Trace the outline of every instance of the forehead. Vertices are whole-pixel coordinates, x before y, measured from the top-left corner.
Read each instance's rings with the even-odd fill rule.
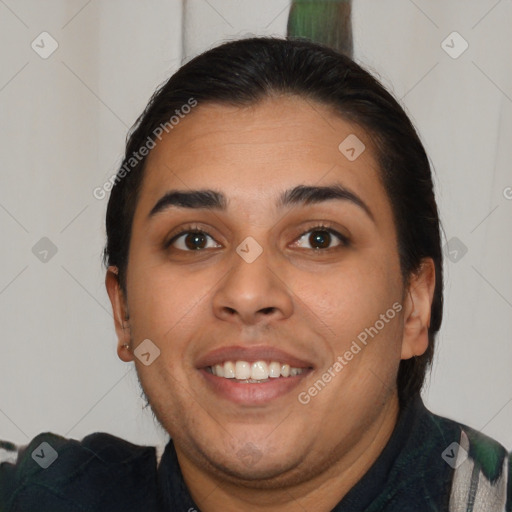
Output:
[[[338,183],[366,198],[378,209],[389,210],[387,198],[379,176],[379,170],[369,135],[361,127],[347,122],[325,105],[294,96],[284,96],[264,99],[255,105],[241,107],[207,103],[196,107],[177,124],[169,134],[165,135],[148,156],[141,196],[142,208],[148,211],[167,189],[187,189],[210,188],[221,190],[227,195],[239,198],[240,202],[251,200],[275,200],[279,193],[298,184],[319,186]]]

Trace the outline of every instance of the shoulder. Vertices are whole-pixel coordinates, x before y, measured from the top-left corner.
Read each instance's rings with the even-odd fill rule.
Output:
[[[512,480],[511,476],[512,468],[512,454],[507,452],[504,446],[497,441],[477,430],[464,424],[430,413],[431,419],[436,428],[443,432],[450,432],[450,436],[446,438],[446,446],[441,455],[444,461],[453,468],[450,496],[450,512],[454,511],[465,510],[485,512],[512,512]]]
[[[93,433],[80,441],[66,438],[52,433],[41,433],[25,446],[19,446],[6,442],[0,442],[0,510],[5,511],[62,511],[136,510],[151,509],[151,495],[156,500],[156,480],[157,464],[155,447],[139,446],[106,433]]]

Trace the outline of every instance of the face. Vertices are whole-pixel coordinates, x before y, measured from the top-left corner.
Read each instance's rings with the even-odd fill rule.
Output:
[[[397,410],[396,376],[400,359],[423,352],[426,339],[410,335],[407,324],[413,306],[402,282],[392,210],[381,180],[370,138],[362,129],[345,121],[325,107],[296,97],[269,98],[250,108],[200,104],[151,151],[134,217],[127,272],[126,297],[111,285],[109,291],[117,318],[129,311],[129,330],[118,326],[120,358],[135,361],[141,384],[159,421],[173,438],[181,463],[188,463],[222,477],[283,485],[323,471],[335,461],[364,452],[386,421],[395,421]],[[197,196],[178,202],[172,192],[189,192],[213,190],[209,204]],[[342,145],[347,136],[357,137],[366,148],[357,158]],[[145,340],[145,355],[140,359],[131,354]],[[129,340],[131,353],[120,347]]]

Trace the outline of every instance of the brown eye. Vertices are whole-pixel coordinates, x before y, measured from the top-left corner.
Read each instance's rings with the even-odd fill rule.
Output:
[[[334,230],[321,227],[317,227],[312,229],[305,233],[298,239],[297,243],[300,248],[300,244],[306,242],[311,246],[306,248],[312,248],[312,250],[332,249],[338,247],[348,246],[348,239],[344,236]],[[335,242],[335,245],[330,245]]]
[[[310,232],[312,233],[309,236],[309,241],[311,245],[315,248],[321,248],[321,249],[329,247],[331,240],[331,235],[328,231],[324,230],[318,230]]]
[[[184,241],[186,247],[191,250],[201,249],[205,247],[206,241],[206,236],[202,233],[190,233],[185,236]]]
[[[212,237],[203,231],[195,230],[190,230],[179,233],[168,242],[167,247],[171,247],[187,252],[219,247],[215,242],[213,245],[208,246],[209,239],[214,242]]]

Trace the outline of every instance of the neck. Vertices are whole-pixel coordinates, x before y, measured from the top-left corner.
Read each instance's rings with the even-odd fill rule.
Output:
[[[330,512],[369,469],[377,459],[389,440],[397,421],[399,410],[398,400],[395,396],[384,408],[381,414],[352,445],[349,450],[344,450],[340,456],[336,454],[337,446],[333,446],[332,455],[323,465],[323,471],[286,487],[271,488],[271,482],[266,489],[261,483],[256,489],[253,482],[235,480],[234,478],[216,471],[207,471],[204,467],[197,465],[176,445],[175,448],[182,473],[191,496],[195,503],[205,512],[244,510],[254,512],[291,512],[300,509]],[[340,440],[341,447],[344,440]]]

